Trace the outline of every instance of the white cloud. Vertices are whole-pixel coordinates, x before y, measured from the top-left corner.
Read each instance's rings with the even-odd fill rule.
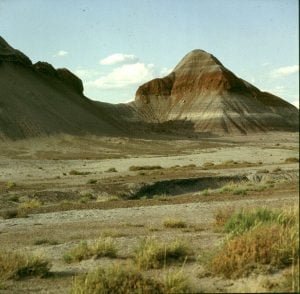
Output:
[[[299,109],[299,99],[294,101],[291,103]]]
[[[135,55],[129,54],[115,53],[117,54],[113,54],[101,60],[100,59],[100,64],[103,65],[111,65],[119,63],[134,63],[138,62],[138,58]]]
[[[150,80],[154,78],[154,64],[146,64],[139,62],[132,64],[125,64],[121,66],[116,68],[108,74],[88,83],[87,85],[101,89],[105,89],[122,88],[132,85],[137,85],[145,82]]]
[[[69,53],[68,52],[63,50],[59,50],[54,56],[55,57],[63,57],[68,55]]]
[[[276,78],[283,77],[299,72],[299,65],[293,65],[291,66],[281,67],[270,72],[271,77]]]
[[[261,64],[263,65],[261,66],[265,67],[271,64],[269,62],[265,62]]]

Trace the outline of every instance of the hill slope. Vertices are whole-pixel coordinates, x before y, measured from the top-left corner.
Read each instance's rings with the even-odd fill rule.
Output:
[[[185,56],[170,74],[166,77],[152,80],[139,87],[136,93],[135,106],[142,120],[150,122],[165,122],[169,121],[184,122],[191,122],[195,131],[199,132],[244,133],[260,131],[281,130],[298,130],[299,126],[298,116],[299,112],[297,108],[280,98],[268,93],[261,91],[247,82],[237,77],[225,67],[212,55],[202,50],[194,50]]]
[[[48,135],[61,133],[76,134],[81,134],[90,133],[100,135],[114,135],[120,133],[119,127],[113,119],[107,116],[104,109],[99,106],[95,107],[95,103],[83,96],[83,86],[81,80],[66,69],[54,69],[50,64],[43,62],[32,64],[29,58],[19,51],[12,48],[4,39],[0,37],[0,139],[7,138],[17,139],[35,136]]]
[[[154,131],[172,132],[243,133],[277,130],[284,131],[297,131],[299,127],[298,109],[280,98],[268,93],[262,92],[252,85],[237,77],[222,65],[220,61],[210,54],[202,50],[195,50],[186,55],[168,76],[148,82],[138,88],[134,102],[116,105],[93,101],[84,96],[82,81],[66,69],[54,69],[52,65],[45,62],[38,62],[33,65],[29,58],[21,52],[11,47],[4,39],[0,37],[0,139],[16,139],[64,133],[77,135],[88,134],[113,136],[126,134],[139,136]]]

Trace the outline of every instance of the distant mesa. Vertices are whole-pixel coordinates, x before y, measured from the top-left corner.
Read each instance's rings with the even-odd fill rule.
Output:
[[[16,139],[64,133],[78,135],[90,134],[110,136],[121,135],[133,135],[138,136],[149,133],[149,131],[158,132],[193,134],[202,133],[228,134],[273,131],[299,131],[298,109],[282,99],[269,93],[263,92],[249,83],[239,78],[233,73],[222,65],[220,61],[212,55],[202,50],[195,50],[186,55],[179,63],[170,74],[165,77],[152,80],[140,86],[137,90],[134,102],[116,105],[93,101],[84,96],[82,81],[75,75],[67,69],[56,69],[50,64],[46,62],[38,62],[33,64],[26,55],[10,46],[4,39],[0,37],[0,139]]]

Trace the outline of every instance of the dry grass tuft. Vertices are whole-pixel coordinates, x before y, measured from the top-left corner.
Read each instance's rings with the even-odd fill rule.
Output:
[[[17,186],[15,182],[10,181],[6,183],[6,188],[9,189],[15,188]]]
[[[12,209],[7,209],[3,210],[0,212],[0,216],[4,219],[9,219],[13,218],[20,217],[18,209],[14,208],[10,208]],[[25,215],[24,216],[25,218]]]
[[[69,175],[88,175],[92,173],[90,172],[84,172],[75,170],[71,170],[69,173]]]
[[[115,244],[115,242],[110,238],[99,238],[98,240],[89,244],[85,241],[83,241],[78,245],[72,249],[63,256],[65,262],[69,263],[77,261],[79,261],[87,259],[94,257],[95,258],[107,257],[114,258],[117,256],[117,250]]]
[[[183,272],[182,270],[177,271],[171,270],[173,271],[168,271],[165,275],[163,280],[164,288],[164,292],[167,293],[192,293],[192,290],[188,282],[188,278],[187,277]]]
[[[299,163],[299,158],[293,157],[289,157],[291,158],[286,158],[285,161],[285,163]]]
[[[130,166],[129,169],[129,171],[133,171],[148,170],[153,170],[162,169],[162,167],[160,166]]]
[[[74,277],[71,293],[73,294],[92,293],[111,293],[120,294],[143,293],[147,294],[154,293],[161,294],[165,293],[164,291],[163,284],[153,279],[144,277],[141,273],[136,270],[132,268],[121,268],[116,266],[105,269],[100,268],[81,277]]]
[[[72,294],[93,293],[107,293],[126,294],[137,293],[150,294],[154,293],[156,294],[179,293],[191,293],[192,291],[188,283],[187,277],[180,271],[170,271],[166,273],[162,279],[154,279],[150,277],[146,277],[137,270],[136,268],[128,266],[124,268],[117,266],[113,266],[105,269],[100,268],[83,276],[74,278],[71,291]]]
[[[34,241],[33,244],[36,245],[58,245],[59,243],[57,241],[48,239],[38,239]]]
[[[37,199],[31,199],[21,203],[18,207],[19,210],[31,210],[37,208],[38,208],[42,205],[41,201],[40,201]]]
[[[108,173],[117,172],[117,169],[113,167],[110,168],[105,171],[106,172]]]
[[[169,218],[165,220],[164,221],[163,223],[164,227],[169,228],[186,228],[187,226],[187,224],[182,220],[173,218]]]
[[[230,218],[234,212],[234,208],[230,207],[225,207],[227,208],[219,209],[218,209],[214,216],[215,218],[215,225],[218,227],[224,226],[225,224]]]
[[[147,269],[154,268],[160,268],[164,266],[173,262],[183,261],[187,258],[192,255],[191,249],[184,243],[179,241],[175,241],[167,244],[159,242],[152,238],[146,238],[141,242],[139,246],[136,250],[134,254],[134,260],[136,264],[137,264],[139,268]]]
[[[277,224],[265,225],[259,226],[251,230],[228,241],[222,249],[212,260],[211,269],[214,274],[221,275],[227,278],[238,278],[250,274],[253,270],[263,268],[260,266],[264,266],[264,270],[277,269],[283,268],[292,264],[292,260],[298,258],[298,245],[295,236],[296,232],[293,230],[285,228]]]
[[[31,199],[29,200],[28,200],[19,204],[17,208],[14,208],[3,210],[0,212],[0,216],[4,219],[18,218],[22,218],[27,217],[31,210],[38,208],[43,204],[37,199]]]
[[[225,216],[220,215],[217,222],[224,225],[224,229],[229,235],[222,248],[213,255],[208,263],[211,271],[215,274],[223,276],[227,278],[238,278],[249,274],[254,271],[260,270],[267,271],[284,268],[294,264],[299,258],[299,210],[295,208],[286,209],[281,211],[264,208],[259,208],[253,210],[243,211],[231,214],[229,217],[225,214]]]
[[[203,162],[202,168],[205,169],[213,168],[215,164],[212,162],[205,162],[204,164]]]
[[[282,293],[286,293],[290,292],[295,293],[299,293],[300,291],[300,283],[299,279],[300,275],[299,270],[299,256],[296,262],[294,259],[293,265],[284,273],[283,278],[280,282],[278,288],[273,292]]]
[[[17,279],[30,276],[38,276],[43,277],[47,275],[50,269],[50,265],[49,261],[39,256],[36,256],[8,251],[0,251],[0,280]]]
[[[95,179],[89,179],[87,182],[87,184],[96,184],[97,182],[97,180]]]
[[[254,184],[246,182],[242,182],[238,183],[229,183],[225,185],[221,188],[219,190],[220,193],[230,193],[234,195],[247,195],[248,192],[253,191],[263,191],[268,188],[267,187],[266,185],[258,184]]]
[[[126,233],[115,230],[106,230],[102,232],[101,235],[102,237],[107,238],[107,237],[116,238],[127,236],[127,234]]]

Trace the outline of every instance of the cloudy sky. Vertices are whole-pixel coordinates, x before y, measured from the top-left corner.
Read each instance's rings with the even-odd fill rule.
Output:
[[[296,104],[299,98],[298,80],[299,76],[299,63],[298,0],[108,0],[0,0],[0,33],[12,46],[21,50],[35,62],[40,60],[50,62],[56,67],[67,67],[75,73],[84,81],[85,95],[92,99],[114,103],[131,101],[139,85],[153,78],[163,76],[170,72],[185,54],[194,49],[198,48],[212,53],[228,68],[241,77],[263,90],[268,91]]]

